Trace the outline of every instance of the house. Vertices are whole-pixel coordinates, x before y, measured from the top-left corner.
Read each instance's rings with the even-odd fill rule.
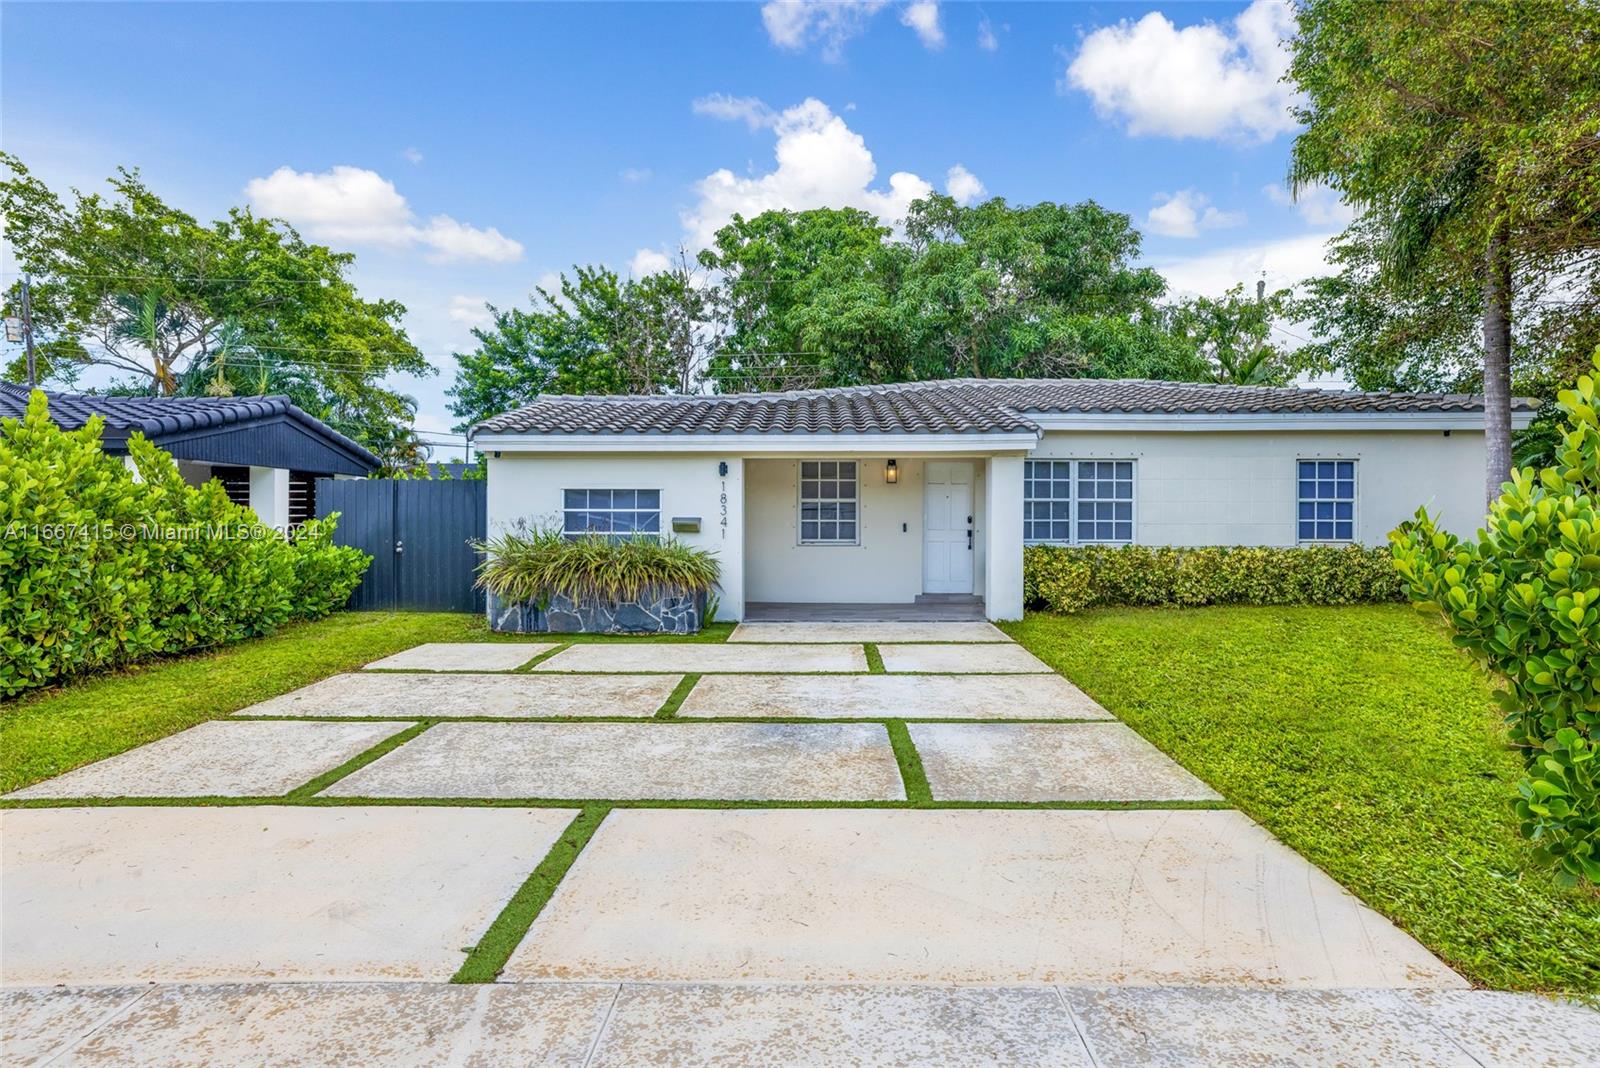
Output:
[[[522,522],[559,522],[567,531],[676,532],[687,541],[717,551],[723,570],[720,618],[793,618],[903,606],[943,602],[998,620],[1022,616],[1022,549],[1028,544],[1278,545],[1341,543],[1378,544],[1422,503],[1459,530],[1472,530],[1482,518],[1485,453],[1481,396],[1353,392],[1131,380],[955,380],[764,394],[625,397],[548,396],[477,425],[473,444],[488,455],[488,523],[491,534]],[[1519,400],[1512,420],[1519,429],[1532,420],[1532,406]]]
[[[101,444],[107,453],[126,456],[128,438],[137,431],[173,456],[185,480],[196,487],[213,478],[220,479],[231,501],[251,508],[263,524],[280,528],[316,517],[315,480],[320,477],[363,477],[382,466],[377,456],[279,396],[237,397],[140,397],[47,393],[51,420],[64,429],[80,429],[96,414],[105,421]],[[26,387],[0,383],[0,417],[21,417],[26,410],[30,391]]]

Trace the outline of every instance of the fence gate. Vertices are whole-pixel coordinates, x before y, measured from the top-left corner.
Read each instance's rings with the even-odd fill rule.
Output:
[[[478,557],[470,543],[486,536],[486,480],[318,479],[316,490],[317,516],[341,512],[334,541],[359,548],[374,559],[348,606],[357,609],[392,609],[484,611],[484,595],[473,584]]]

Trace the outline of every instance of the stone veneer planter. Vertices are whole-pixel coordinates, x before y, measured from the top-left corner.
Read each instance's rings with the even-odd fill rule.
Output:
[[[542,608],[537,600],[505,601],[490,593],[487,598],[490,627],[493,631],[516,633],[644,633],[693,634],[702,628],[706,606],[706,596],[669,589],[648,590],[631,601],[575,600],[565,595],[553,595]]]

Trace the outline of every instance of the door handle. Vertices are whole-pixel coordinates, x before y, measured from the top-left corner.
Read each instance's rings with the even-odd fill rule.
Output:
[[[974,546],[973,537],[973,531],[969,528],[967,532],[967,547],[969,551],[972,551]]]

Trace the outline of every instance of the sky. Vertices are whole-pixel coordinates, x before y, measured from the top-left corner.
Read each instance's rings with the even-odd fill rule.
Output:
[[[1175,294],[1214,294],[1264,277],[1273,289],[1321,272],[1326,243],[1349,213],[1326,189],[1291,198],[1285,182],[1294,127],[1282,40],[1293,23],[1283,3],[1030,4],[778,0],[770,3],[452,4],[0,4],[0,144],[59,192],[97,189],[118,165],[136,168],[167,201],[205,220],[241,204],[294,223],[306,237],[358,254],[353,276],[364,296],[402,301],[407,332],[440,374],[391,382],[419,400],[418,425],[431,440],[449,441],[452,353],[469,349],[486,304],[528,306],[530,292],[578,262],[643,274],[683,247],[693,253],[734,212],[855,205],[891,221],[932,188],[969,202],[996,195],[1014,203],[1094,201],[1130,215],[1144,236],[1143,260],[1164,272]],[[16,263],[3,257],[0,278],[13,281]]]

